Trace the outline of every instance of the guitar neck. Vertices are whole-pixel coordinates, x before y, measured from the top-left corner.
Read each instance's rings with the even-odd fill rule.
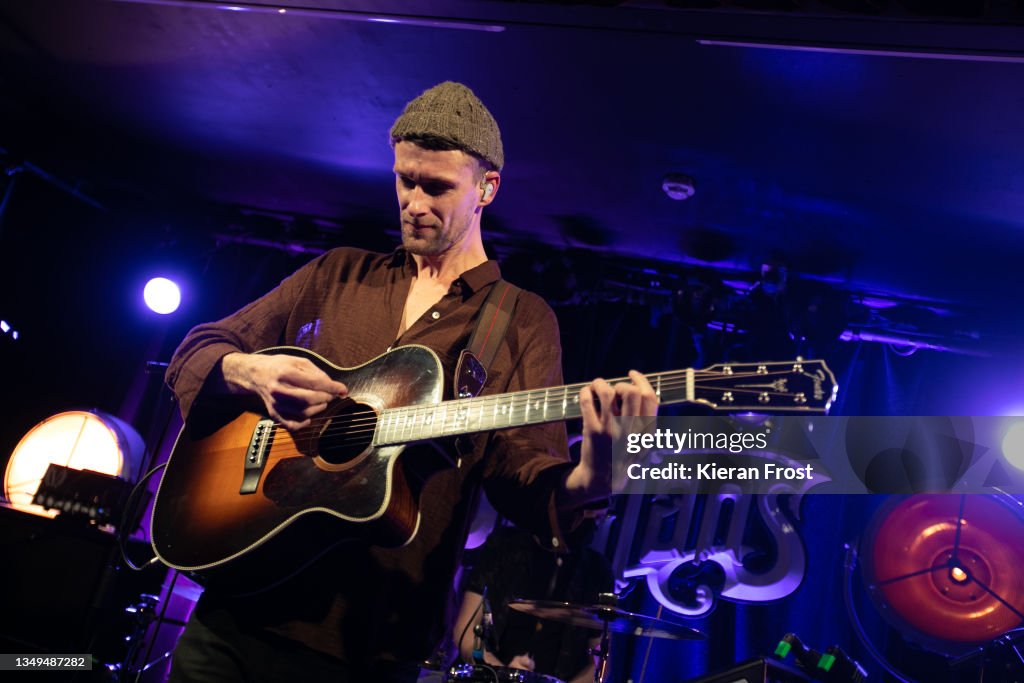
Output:
[[[698,402],[714,410],[736,411],[827,413],[838,391],[834,375],[823,361],[798,358],[794,361],[717,364],[700,370],[688,369],[646,374],[661,404]],[[521,426],[567,420],[580,417],[579,393],[586,383],[563,386],[387,409],[379,415],[374,434],[373,446],[384,446]],[[608,382],[629,381],[626,377]]]
[[[590,383],[579,383],[556,387],[508,393],[443,402],[439,404],[417,405],[384,410],[379,417],[373,443],[377,447],[522,426],[569,420],[580,417],[579,392]],[[671,404],[694,400],[696,376],[701,374],[691,369],[646,374],[661,404]],[[629,378],[608,379],[612,384]]]

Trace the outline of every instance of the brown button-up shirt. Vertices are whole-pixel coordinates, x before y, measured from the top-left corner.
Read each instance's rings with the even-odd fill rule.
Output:
[[[426,482],[421,495],[421,523],[412,541],[399,549],[344,543],[313,567],[258,599],[238,600],[206,593],[199,612],[225,611],[249,627],[267,628],[359,666],[376,659],[420,660],[428,656],[446,634],[446,614],[453,578],[481,483],[497,510],[545,540],[558,535],[552,493],[568,471],[565,425],[556,423],[477,435],[472,453],[457,466],[434,475]],[[272,346],[289,345],[310,349],[343,368],[363,364],[399,345],[421,344],[435,351],[445,370],[445,398],[452,398],[452,376],[460,351],[465,348],[487,294],[501,275],[497,262],[489,261],[461,274],[444,297],[397,337],[411,280],[416,272],[415,261],[401,249],[389,255],[344,248],[330,251],[298,270],[265,296],[224,319],[192,329],[174,355],[166,376],[186,417],[193,408],[218,399],[203,387],[223,356],[234,351],[251,352]],[[505,340],[489,368],[484,394],[554,386],[562,384],[559,332],[554,314],[540,297],[524,291],[518,300]],[[407,448],[399,463],[412,462],[420,446]]]

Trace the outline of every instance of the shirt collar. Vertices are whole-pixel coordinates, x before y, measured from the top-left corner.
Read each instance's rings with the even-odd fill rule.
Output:
[[[501,279],[501,273],[498,261],[491,259],[463,273],[459,279],[464,283],[464,285],[468,290],[467,295],[495,282]]]

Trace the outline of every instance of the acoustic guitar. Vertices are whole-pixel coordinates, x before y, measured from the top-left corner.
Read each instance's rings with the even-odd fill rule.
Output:
[[[382,546],[400,546],[414,538],[419,523],[419,490],[432,472],[454,464],[439,455],[436,461],[401,462],[402,450],[410,443],[580,417],[579,384],[443,401],[444,372],[438,356],[425,346],[412,345],[396,348],[360,366],[344,369],[303,348],[275,347],[260,353],[283,353],[307,358],[350,389],[348,396],[333,403],[306,428],[290,433],[261,411],[235,410],[225,415],[194,408],[172,450],[152,510],[152,544],[159,558],[168,566],[195,574],[203,582],[217,581],[247,593],[288,577],[340,541],[358,539]],[[814,413],[827,412],[837,392],[835,377],[823,361],[798,360],[789,362],[717,364],[701,370],[687,369],[646,375],[663,404],[693,402],[715,410]]]

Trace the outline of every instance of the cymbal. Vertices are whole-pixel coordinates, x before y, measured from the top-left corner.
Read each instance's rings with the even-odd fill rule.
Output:
[[[509,602],[509,608],[535,617],[592,629],[603,630],[607,623],[609,632],[628,633],[636,636],[683,640],[705,640],[706,635],[695,629],[679,625],[658,618],[632,613],[611,606],[597,605],[583,605],[554,601],[523,600],[517,599]]]

